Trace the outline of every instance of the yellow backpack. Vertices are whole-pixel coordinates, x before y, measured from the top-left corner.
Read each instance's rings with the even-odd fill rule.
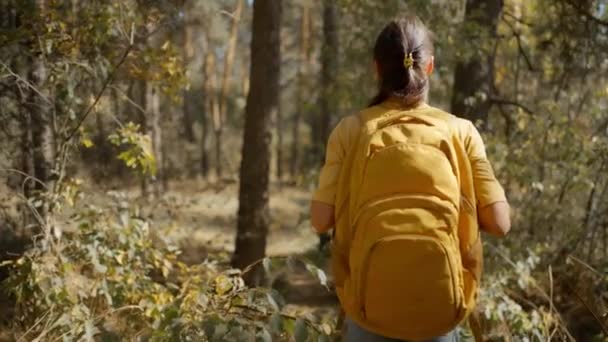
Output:
[[[471,169],[466,152],[453,126],[455,116],[426,105],[411,110],[393,109],[378,106],[372,107],[360,113],[361,131],[346,159],[339,178],[336,202],[336,224],[332,246],[332,270],[339,298],[346,315],[365,329],[387,337],[409,340],[429,339],[449,332],[465,319],[474,306],[481,269],[481,244],[477,222]]]

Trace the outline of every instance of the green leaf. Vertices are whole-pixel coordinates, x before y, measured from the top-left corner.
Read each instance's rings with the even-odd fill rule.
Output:
[[[282,295],[278,291],[274,289],[270,289],[269,292],[269,294],[278,305],[279,309],[282,309],[285,305],[286,304],[285,300]]]
[[[294,336],[296,342],[306,342],[308,337],[308,331],[306,322],[302,319],[298,318],[295,323]]]
[[[271,259],[267,257],[263,259],[262,262],[264,269],[267,274],[270,273],[271,269]]]
[[[108,269],[107,266],[103,265],[99,263],[95,263],[94,266],[95,273],[96,272],[100,274],[104,274],[106,273]]]
[[[216,325],[214,330],[213,339],[216,340],[222,339],[229,331],[229,327],[225,324],[224,323],[220,323]]]
[[[328,335],[328,336],[332,334],[333,330],[331,326],[331,325],[326,322],[324,323],[322,323],[320,327],[322,332],[326,335]]]
[[[328,280],[326,275],[325,272],[313,264],[307,263],[306,266],[307,270],[312,274],[317,277],[317,278],[321,284],[327,288],[328,287],[327,280]]]
[[[96,328],[91,320],[87,320],[85,323],[85,333],[83,337],[84,341],[94,341],[94,336],[99,333],[99,330]]]
[[[282,317],[282,330],[286,332],[290,335],[294,335],[295,331],[295,321],[291,319],[283,319]]]
[[[327,281],[327,277],[324,271],[319,268],[317,268],[317,276],[321,284],[327,288],[328,286]]]
[[[209,303],[209,299],[205,294],[201,293],[198,295],[197,302],[201,307],[205,308],[207,307]]]
[[[320,334],[318,337],[317,342],[330,342],[330,340],[329,336],[328,336],[324,334]]]
[[[215,315],[210,317],[202,323],[202,327],[205,333],[205,335],[210,337],[214,335],[217,326],[223,323],[217,315]]]
[[[273,313],[271,317],[270,318],[269,325],[272,333],[277,334],[281,333],[283,329],[283,317],[278,313]]]
[[[280,311],[280,307],[278,303],[275,300],[270,292],[268,292],[267,294],[266,292],[267,298],[267,299],[270,305],[274,311]]]
[[[217,294],[219,295],[223,295],[231,291],[233,287],[233,284],[230,278],[222,274],[215,278],[215,289]]]
[[[264,342],[272,342],[272,336],[266,328],[262,328],[262,330],[258,333],[258,337]]]

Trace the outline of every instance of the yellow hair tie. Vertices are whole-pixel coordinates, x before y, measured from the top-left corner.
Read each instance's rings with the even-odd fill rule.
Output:
[[[410,51],[404,58],[404,59],[403,63],[405,68],[408,69],[414,66],[414,60],[413,55]]]

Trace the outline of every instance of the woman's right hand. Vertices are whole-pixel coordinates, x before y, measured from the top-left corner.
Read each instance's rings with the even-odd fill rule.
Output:
[[[510,209],[508,202],[504,201],[499,201],[478,209],[478,216],[481,230],[498,237],[505,237],[511,228]]]

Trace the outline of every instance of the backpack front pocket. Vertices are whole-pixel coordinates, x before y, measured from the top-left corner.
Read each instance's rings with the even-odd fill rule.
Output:
[[[428,331],[448,331],[456,325],[460,318],[461,296],[458,284],[458,268],[445,242],[438,238],[418,235],[405,234],[403,235],[394,235],[377,240],[369,249],[364,260],[360,281],[359,296],[361,312],[366,321],[379,330],[392,331],[399,334],[417,336]]]

